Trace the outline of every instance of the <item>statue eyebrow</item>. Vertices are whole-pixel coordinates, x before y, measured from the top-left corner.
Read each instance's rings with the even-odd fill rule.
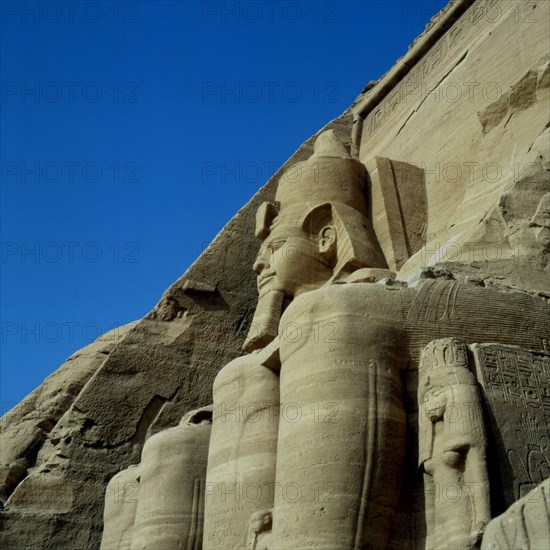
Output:
[[[262,242],[258,255],[259,255],[268,248],[272,246],[273,244],[287,241],[288,237],[285,238],[283,237],[271,240],[270,241],[268,237]]]

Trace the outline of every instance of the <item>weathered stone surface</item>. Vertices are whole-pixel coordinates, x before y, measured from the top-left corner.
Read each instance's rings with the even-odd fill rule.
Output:
[[[371,186],[372,204],[384,204],[383,209],[377,209],[377,216],[373,218],[373,228],[380,242],[384,243],[384,253],[390,269],[398,271],[408,259],[423,247],[426,242],[426,233],[428,218],[428,209],[424,170],[412,164],[377,157],[368,164]]]
[[[140,469],[138,465],[132,465],[114,476],[108,484],[105,497],[104,526],[101,548],[105,550],[130,550],[131,546],[139,494]]]
[[[507,550],[511,548],[520,548],[524,550],[536,550],[545,549],[550,546],[550,479],[546,479],[522,498],[516,502],[505,512],[491,521],[486,530],[481,546],[481,550]]]
[[[478,379],[481,385],[489,421],[492,444],[493,461],[500,466],[491,470],[495,505],[494,514],[499,514],[540,483],[550,476],[550,354],[515,347],[492,344],[477,344],[472,346]],[[550,335],[550,324],[545,329]]]
[[[2,417],[0,421],[0,431],[2,443],[0,447],[0,500],[5,502],[19,482],[32,470],[36,463],[38,453],[48,438],[54,442],[58,436],[50,432],[69,408],[85,385],[121,340],[125,337],[135,324],[133,323],[116,329],[102,336],[98,340],[69,357],[64,365],[46,379],[42,385],[30,394],[19,404]]]
[[[354,191],[363,185],[350,158],[350,164],[338,163],[341,186],[311,181],[305,169],[292,187],[280,184],[273,204],[260,208],[255,232],[264,239],[254,266],[258,277],[260,321],[279,328],[271,341],[250,339],[253,353],[229,363],[221,371],[214,386],[214,407],[225,406],[239,418],[227,426],[222,415],[214,415],[207,484],[227,490],[207,504],[205,517],[206,547],[245,548],[259,518],[267,518],[271,528],[262,532],[273,548],[350,548],[399,546],[390,528],[400,501],[401,479],[412,457],[425,471],[424,529],[418,530],[410,513],[400,515],[410,532],[398,534],[408,548],[425,544],[427,548],[476,548],[491,516],[489,470],[499,466],[494,460],[489,467],[487,437],[480,389],[468,365],[467,343],[494,341],[542,350],[546,344],[550,306],[544,296],[531,292],[481,287],[473,282],[459,282],[448,271],[439,279],[421,278],[414,284],[395,283],[379,263],[370,223],[364,220],[365,198]],[[420,422],[420,448],[408,455],[405,437],[409,409],[418,420],[419,416],[403,396],[403,380],[417,368],[424,351],[418,389],[421,400],[427,399],[438,410],[422,411],[420,420],[429,415],[431,430]],[[279,418],[239,416],[238,411],[258,411],[257,403],[280,405]],[[333,156],[324,149],[331,136],[321,134],[323,158],[340,158],[340,146],[335,143]],[[409,501],[416,491],[413,483],[401,498]],[[245,498],[252,485],[262,498]],[[274,305],[270,297],[275,292],[285,297]],[[386,275],[380,282],[371,278],[373,271]],[[448,499],[449,488],[459,492],[459,498]],[[266,334],[252,323],[251,334]],[[458,408],[465,417],[454,418]],[[347,169],[350,178],[341,178]]]
[[[459,8],[473,3],[460,1],[448,8],[447,16],[455,10],[458,16],[447,21],[443,15],[415,47],[374,87],[357,101],[353,108],[355,115],[354,144],[367,168],[377,156],[413,164],[425,170],[428,208],[425,245],[403,265],[397,277],[408,278],[421,266],[445,264],[456,274],[478,272],[484,280],[502,280],[526,289],[550,291],[548,234],[528,225],[543,197],[550,189],[549,101],[548,68],[550,45],[550,4],[546,2],[517,2],[513,0],[478,0],[461,15]],[[373,203],[373,221],[385,217],[383,202]],[[384,251],[392,245],[386,237],[379,236]],[[428,43],[438,29],[444,33]]]
[[[206,495],[204,550],[246,547],[250,519],[255,514],[261,514],[273,507],[274,490],[271,485],[275,479],[276,455],[279,413],[279,376],[265,365],[269,360],[276,343],[262,350],[234,360],[223,368],[214,381],[214,407],[213,430],[209,452],[207,479],[208,491]]]
[[[139,496],[136,509],[130,548],[134,550],[146,550],[176,548],[185,548],[189,550],[201,550],[203,539],[205,484],[208,450],[212,420],[212,408],[208,407],[193,411],[185,416],[177,427],[170,428],[154,435],[145,444],[139,469]],[[102,549],[111,550],[105,537],[102,542]]]
[[[283,417],[273,426],[254,425],[253,416],[224,430],[215,408],[211,475],[214,484],[262,481],[280,489],[256,505],[213,501],[212,515],[206,519],[207,545],[236,548],[269,544],[276,548],[424,547],[429,536],[423,486],[418,477],[418,366],[423,349],[433,340],[458,337],[473,348],[486,409],[499,418],[486,425],[492,513],[521,495],[521,487],[539,480],[545,470],[543,437],[549,437],[547,416],[536,414],[541,441],[500,467],[498,444],[514,436],[503,423],[509,413],[525,436],[534,422],[520,420],[533,407],[526,401],[509,410],[510,403],[489,392],[487,350],[514,346],[537,358],[550,351],[550,230],[549,226],[550,146],[549,3],[508,0],[455,0],[379,82],[368,86],[350,110],[326,127],[315,148],[310,139],[242,209],[181,279],[169,288],[155,309],[123,337],[61,416],[53,417],[47,438],[26,427],[18,440],[22,414],[12,415],[6,491],[12,493],[2,516],[2,548],[97,548],[101,534],[104,486],[116,473],[138,462],[146,438],[176,425],[186,411],[211,403],[212,382],[220,371],[214,391],[214,405],[228,401],[245,409],[251,399],[300,417]],[[519,485],[495,502],[497,480],[513,462],[528,473],[512,474]],[[290,186],[290,165],[300,166],[306,186]],[[28,477],[17,461],[37,457]],[[474,527],[463,547],[471,548],[479,534]],[[314,167],[326,177],[315,180],[306,169]],[[265,376],[260,380],[245,376],[248,368]],[[519,366],[509,387],[524,379]],[[252,269],[259,274],[259,303]],[[259,256],[254,233],[264,240]],[[446,424],[434,416],[436,432]],[[243,342],[251,355],[240,358]],[[283,248],[290,239],[295,255]],[[447,476],[458,471],[438,466]],[[503,374],[509,363],[497,363]],[[436,456],[448,451],[439,445]]]
[[[489,475],[486,458],[488,442],[483,415],[481,395],[474,374],[470,371],[466,345],[456,337],[432,341],[424,350],[419,368],[418,401],[420,410],[419,423],[419,465],[424,475],[425,513],[427,528],[426,549],[461,548],[478,547],[484,530],[491,517]],[[441,498],[442,494],[447,497],[453,491],[453,498]]]

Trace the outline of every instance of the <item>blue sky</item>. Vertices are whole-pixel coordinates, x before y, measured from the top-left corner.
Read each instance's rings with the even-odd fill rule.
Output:
[[[1,412],[5,412],[36,387],[72,353],[95,339],[99,334],[144,316],[245,202],[306,139],[347,108],[368,82],[378,78],[390,68],[447,0],[267,1],[75,1],[19,2],[4,0],[1,6],[1,266]]]

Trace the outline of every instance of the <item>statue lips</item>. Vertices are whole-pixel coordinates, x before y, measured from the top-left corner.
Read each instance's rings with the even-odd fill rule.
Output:
[[[275,278],[276,275],[274,271],[270,272],[262,273],[262,275],[258,277],[257,282],[257,286],[259,291],[268,284],[271,280]]]

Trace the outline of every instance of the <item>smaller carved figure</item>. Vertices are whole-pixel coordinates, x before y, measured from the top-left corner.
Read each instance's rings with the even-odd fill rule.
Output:
[[[247,550],[269,550],[273,520],[271,510],[265,510],[253,514],[250,521],[249,531],[247,545]]]
[[[486,463],[486,439],[480,393],[474,376],[468,368],[466,347],[461,340],[454,338],[432,341],[424,350],[419,367],[419,466],[423,469],[424,475],[427,534],[426,549],[470,549],[478,546],[485,527],[490,519],[489,484]]]

